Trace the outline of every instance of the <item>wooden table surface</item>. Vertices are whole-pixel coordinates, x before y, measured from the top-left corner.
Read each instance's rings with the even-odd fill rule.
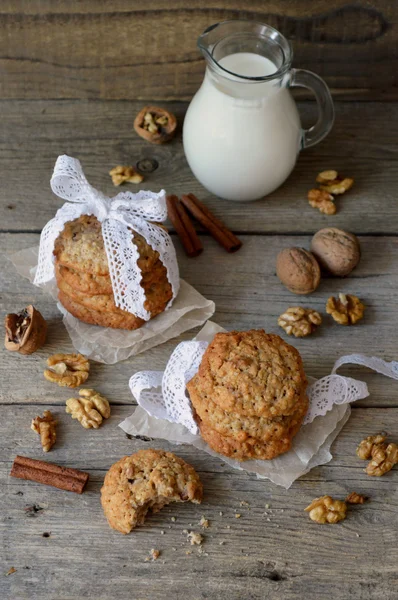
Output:
[[[157,600],[167,597],[181,599],[321,599],[330,594],[345,600],[397,598],[398,571],[396,558],[398,515],[398,469],[379,479],[367,477],[354,449],[363,437],[385,429],[398,440],[398,383],[361,368],[343,368],[342,373],[367,381],[372,395],[353,406],[352,416],[333,446],[333,461],[301,477],[288,491],[239,471],[188,446],[129,438],[117,425],[134,410],[127,383],[130,376],[139,369],[161,369],[177,342],[193,337],[194,331],[112,367],[94,362],[89,384],[104,393],[112,401],[112,416],[100,430],[85,430],[65,413],[64,404],[71,393],[44,380],[42,372],[49,353],[73,350],[54,301],[17,274],[7,257],[15,251],[38,244],[40,230],[62,202],[50,192],[49,180],[57,153],[65,152],[81,159],[89,182],[109,194],[115,193],[107,172],[112,166],[143,157],[156,158],[160,167],[145,181],[148,188],[164,187],[171,193],[195,192],[243,238],[243,248],[229,256],[209,237],[203,234],[204,253],[196,259],[187,259],[175,237],[182,276],[216,304],[215,321],[229,329],[260,327],[280,334],[275,320],[287,306],[301,304],[323,311],[327,297],[340,291],[357,293],[367,305],[365,320],[350,330],[334,324],[328,317],[315,336],[293,342],[302,354],[308,374],[319,377],[329,374],[334,361],[342,354],[362,352],[391,360],[398,358],[396,338],[398,278],[397,132],[397,104],[338,102],[336,124],[330,136],[316,148],[303,152],[290,179],[267,200],[249,204],[229,203],[212,197],[194,180],[185,161],[180,137],[165,147],[152,147],[133,134],[130,127],[140,102],[43,101],[3,101],[0,146],[1,195],[0,274],[0,304],[2,315],[34,303],[50,323],[47,345],[29,358],[2,350],[0,363],[1,527],[1,555],[0,597],[9,599],[126,598]],[[131,535],[124,536],[108,528],[98,499],[106,469],[121,456],[149,446],[173,450],[196,467],[205,485],[203,506],[172,506],[153,516]],[[348,279],[325,278],[316,292],[304,299],[291,295],[275,277],[275,257],[281,248],[293,245],[308,247],[312,233],[327,225],[339,225],[359,235],[363,252],[361,263]],[[81,496],[8,477],[15,454],[43,458],[38,437],[29,429],[31,419],[49,407],[59,421],[57,444],[46,458],[58,464],[76,467],[91,473],[87,491]],[[309,206],[305,196],[319,170],[333,168],[355,178],[355,188],[338,201],[338,214],[328,218]],[[371,497],[369,502],[350,511],[346,521],[332,527],[313,524],[303,510],[314,497],[327,494],[343,499],[352,489]],[[183,529],[201,530],[198,523],[203,514],[210,522],[201,554],[189,548]],[[313,103],[300,103],[304,119],[314,117]],[[162,550],[157,562],[144,562],[151,547]],[[176,102],[168,107],[182,117],[186,106]],[[4,576],[12,566],[17,572]]]
[[[325,312],[325,299],[342,291],[359,295],[367,306],[364,320],[351,329],[336,325],[329,317],[311,338],[292,341],[303,356],[307,373],[317,378],[328,375],[337,357],[354,351],[397,361],[398,285],[398,169],[397,2],[390,0],[348,2],[344,0],[248,0],[244,3],[233,0],[155,0],[144,5],[136,0],[81,0],[3,0],[0,4],[0,318],[33,302],[50,323],[46,347],[27,357],[0,349],[0,600],[125,600],[266,600],[398,600],[398,467],[380,479],[368,477],[354,450],[363,437],[385,429],[398,443],[398,382],[358,367],[345,367],[339,372],[367,382],[371,396],[354,404],[350,418],[332,447],[333,460],[302,477],[287,490],[228,467],[225,463],[191,447],[128,437],[117,425],[135,410],[127,379],[139,369],[162,369],[177,342],[193,338],[197,329],[114,366],[92,363],[89,384],[111,399],[112,415],[99,430],[85,430],[65,412],[65,401],[72,393],[45,381],[42,373],[50,353],[74,350],[54,301],[17,274],[8,258],[14,252],[38,244],[41,229],[63,203],[51,193],[49,182],[56,157],[64,152],[81,160],[89,182],[109,195],[117,193],[107,172],[117,164],[132,164],[143,158],[155,159],[160,167],[146,179],[144,187],[179,194],[193,191],[242,238],[243,248],[229,256],[206,233],[201,234],[205,250],[197,259],[188,259],[174,235],[182,276],[217,305],[213,320],[228,329],[264,328],[287,337],[277,326],[277,316],[289,306],[300,304]],[[238,18],[260,20],[279,28],[294,43],[295,66],[313,70],[326,79],[336,100],[336,122],[330,135],[319,145],[302,153],[290,179],[266,200],[248,204],[230,203],[210,196],[193,177],[183,155],[180,131],[172,143],[156,148],[134,134],[132,120],[143,104],[156,103],[170,108],[182,123],[187,103],[202,81],[204,64],[195,46],[197,36],[213,22]],[[197,468],[205,488],[203,505],[170,505],[127,537],[108,528],[98,495],[107,469],[122,456],[150,446],[172,450]],[[275,258],[280,249],[291,245],[309,247],[311,236],[320,228],[333,225],[358,234],[362,248],[362,262],[347,279],[324,278],[316,292],[304,298],[291,295],[275,277]],[[46,460],[90,472],[89,485],[81,496],[8,476],[16,454],[43,459],[38,436],[30,430],[31,419],[49,407],[59,421],[57,442]],[[356,180],[353,189],[338,201],[338,213],[328,218],[309,206],[305,197],[319,171],[332,168]],[[332,526],[314,524],[303,510],[316,496],[328,494],[341,499],[354,490],[371,498],[368,503],[351,509],[345,521]],[[201,531],[199,524],[202,514],[210,521],[201,552],[189,545],[183,530]],[[305,124],[315,121],[315,104],[305,96],[299,106]],[[153,547],[162,551],[157,562],[144,561]]]

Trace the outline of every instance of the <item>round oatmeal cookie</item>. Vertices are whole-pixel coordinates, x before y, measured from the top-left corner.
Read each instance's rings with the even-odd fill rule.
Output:
[[[108,313],[125,314],[125,311],[116,306],[113,295],[100,294],[96,295],[87,295],[72,288],[56,270],[56,277],[59,290],[75,301],[91,310]],[[145,291],[146,299],[143,306],[150,312],[152,317],[164,311],[172,295],[171,287],[166,276],[166,269],[162,266],[164,270],[164,278],[160,277],[156,282],[148,284],[145,282],[141,283]]]
[[[89,296],[98,295],[113,295],[113,290],[111,280],[109,275],[98,275],[75,270],[61,265],[56,260],[55,267],[56,278],[58,276],[66,282],[71,287],[75,290]],[[162,262],[157,260],[150,271],[143,272],[142,277],[141,284],[144,288],[149,286],[163,277],[167,277],[167,272]]]
[[[218,333],[205,351],[197,374],[188,382],[187,387],[192,402],[194,406],[204,399],[210,399],[219,407],[230,414],[251,417],[273,418],[277,416],[291,415],[298,410],[298,404],[307,402],[305,394],[307,382],[299,352],[277,335],[265,333],[263,329],[240,332]]]
[[[83,215],[78,218],[65,224],[64,228],[56,240],[54,246],[54,253],[59,264],[77,271],[104,276],[109,276],[108,260],[106,255],[102,233],[101,224],[94,215]],[[140,234],[132,232],[132,242],[137,248],[140,256],[137,262],[142,271],[150,271],[155,262],[159,259],[159,253],[152,248]]]
[[[238,415],[224,410],[209,398],[201,398],[197,395],[193,395],[192,402],[197,417],[206,425],[221,435],[232,438],[240,443],[244,442],[250,438],[255,438],[262,443],[266,443],[277,440],[290,435],[296,429],[296,425],[300,426],[308,409],[308,399],[304,393],[304,397],[297,399],[297,409],[290,415],[285,416],[281,415],[272,418],[268,418],[253,416]]]
[[[200,503],[203,495],[203,487],[198,475],[192,466],[172,453],[153,449],[144,449],[130,456],[126,456],[111,466],[105,477],[104,484],[101,490],[101,503],[110,527],[125,534],[144,522],[148,512],[157,512],[165,506],[172,502],[191,502]]]
[[[103,327],[109,327],[117,329],[134,330],[139,328],[145,324],[145,321],[134,315],[125,311],[120,311],[120,313],[102,312],[92,310],[81,304],[75,301],[62,291],[59,291],[58,298],[61,303],[67,311],[81,321],[86,323]]]
[[[55,269],[56,278],[61,278],[72,288],[89,296],[100,294],[106,294],[108,295],[113,294],[113,290],[111,280],[109,275],[96,275],[91,273],[79,271],[60,265],[56,260]]]
[[[291,448],[292,440],[300,427],[300,423],[296,423],[294,427],[283,437],[265,443],[253,437],[247,437],[245,441],[241,442],[232,437],[222,435],[213,429],[203,421],[199,421],[198,425],[202,437],[214,451],[231,458],[241,461],[249,460],[253,459],[268,460],[272,459],[286,452]]]

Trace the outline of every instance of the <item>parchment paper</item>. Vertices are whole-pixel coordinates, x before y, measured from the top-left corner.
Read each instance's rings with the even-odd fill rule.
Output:
[[[41,287],[57,301],[57,305],[63,316],[63,320],[75,349],[93,360],[109,364],[113,364],[163,343],[179,335],[184,332],[202,324],[211,317],[215,310],[215,304],[204,297],[185,281],[181,280],[180,291],[171,308],[148,322],[138,330],[132,331],[127,331],[90,325],[80,321],[67,312],[57,299],[58,290],[55,279]],[[37,263],[39,246],[26,249],[8,256],[19,274],[33,281]]]

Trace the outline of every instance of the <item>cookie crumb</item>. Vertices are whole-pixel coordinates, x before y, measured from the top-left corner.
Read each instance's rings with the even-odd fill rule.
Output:
[[[166,534],[165,533],[164,529],[163,531],[162,529],[160,533],[162,534],[160,535],[162,535]]]
[[[172,522],[176,522],[176,517],[174,516],[172,516],[171,519]]]
[[[201,545],[203,541],[203,536],[199,533],[191,531],[191,532],[188,533],[187,538],[190,541],[191,545]]]
[[[160,550],[156,549],[151,549],[150,552],[149,557],[148,555],[145,559],[146,562],[152,561],[150,560],[154,561],[158,559],[160,555]]]
[[[245,506],[246,507],[250,506],[249,503],[250,502],[244,501],[240,501],[240,506],[243,507]]]
[[[236,520],[237,519],[241,518],[241,514],[240,513],[236,513],[235,516]]]
[[[223,515],[223,512],[221,511],[220,510],[219,514],[222,518]]]
[[[18,570],[13,567],[11,567],[5,575],[6,576],[8,576],[16,572],[18,572],[16,571]]]
[[[206,519],[202,514],[202,516],[199,523],[201,527],[208,529],[210,524],[208,519]]]
[[[270,508],[270,504],[265,504],[265,508],[268,509]]]
[[[220,541],[219,544],[221,546],[225,544],[225,541]]]
[[[192,551],[191,550],[187,550],[186,553],[186,555],[191,555],[192,553]]]
[[[229,525],[227,525],[226,528],[229,529],[232,527]]]

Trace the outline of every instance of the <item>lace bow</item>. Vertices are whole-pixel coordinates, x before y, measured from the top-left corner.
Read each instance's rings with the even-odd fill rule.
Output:
[[[172,297],[166,309],[170,307],[179,290],[179,271],[174,247],[170,237],[166,231],[150,221],[163,222],[168,217],[164,189],[157,193],[142,191],[137,193],[123,192],[112,198],[107,197],[88,183],[79,160],[65,155],[58,157],[51,180],[51,188],[56,195],[67,201],[57,212],[55,217],[47,223],[41,234],[38,264],[34,284],[40,286],[54,278],[54,260],[53,251],[55,241],[67,222],[86,214],[95,215],[102,225],[102,231],[114,296],[116,306],[137,316],[146,321],[150,319],[150,314],[144,307],[145,293],[141,285],[142,274],[137,262],[139,257],[138,249],[131,241],[135,232],[143,236],[149,245],[156,251],[167,270],[167,276],[172,288]]]

